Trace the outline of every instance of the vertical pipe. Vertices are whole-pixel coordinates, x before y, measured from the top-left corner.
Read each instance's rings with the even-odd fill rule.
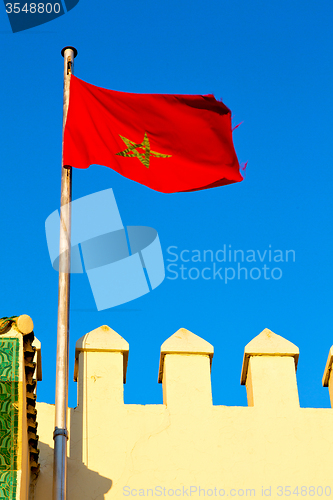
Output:
[[[69,328],[70,282],[71,228],[71,208],[72,184],[72,167],[64,168],[62,159],[61,189],[60,228],[59,286],[58,302],[57,345],[56,372],[55,417],[54,446],[53,500],[66,500],[67,474],[67,441],[68,437],[67,424],[68,390],[68,362]],[[70,78],[74,68],[74,60],[78,51],[72,47],[66,47],[61,51],[64,58],[64,80],[63,103],[63,134],[68,111]]]

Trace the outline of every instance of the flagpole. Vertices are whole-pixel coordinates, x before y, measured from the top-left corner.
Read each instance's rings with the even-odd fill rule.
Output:
[[[62,161],[61,185],[60,232],[59,282],[58,301],[57,346],[55,412],[54,449],[53,494],[53,500],[66,500],[67,476],[67,441],[68,437],[67,424],[68,392],[68,358],[69,336],[69,314],[70,292],[70,265],[71,243],[71,211],[72,181],[72,167],[63,167],[63,158]],[[73,47],[64,47],[61,52],[64,58],[64,79],[63,102],[63,134],[67,116],[69,101],[69,95],[70,75],[73,74],[74,60],[78,51]]]

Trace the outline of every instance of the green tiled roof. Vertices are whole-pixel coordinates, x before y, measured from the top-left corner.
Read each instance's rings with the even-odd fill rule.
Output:
[[[19,357],[19,338],[1,337],[1,334],[9,332],[14,323],[15,327],[18,316],[9,317],[0,318],[0,499],[16,499],[17,475],[17,456],[18,422]],[[36,381],[33,377],[35,369],[34,357],[36,348],[31,345],[34,339],[34,332],[23,335],[23,344],[26,380],[27,414],[28,437],[30,452],[30,464],[32,473],[37,475],[39,471],[37,443],[38,443],[35,402],[36,398],[35,391]]]

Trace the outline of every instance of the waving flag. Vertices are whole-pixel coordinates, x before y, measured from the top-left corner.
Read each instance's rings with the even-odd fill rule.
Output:
[[[103,89],[87,83],[71,74],[69,106],[64,133],[63,164],[77,168],[87,168],[92,164],[99,164],[113,169],[123,176],[161,192],[168,193],[199,190],[243,181],[232,140],[231,111],[212,95],[133,94]]]

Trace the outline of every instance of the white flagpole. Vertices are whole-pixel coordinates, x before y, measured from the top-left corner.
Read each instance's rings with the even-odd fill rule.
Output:
[[[58,303],[57,343],[56,376],[55,415],[54,447],[53,499],[54,500],[66,500],[67,476],[67,441],[68,437],[67,424],[68,392],[68,361],[69,327],[70,281],[71,228],[71,211],[72,181],[72,168],[64,168],[62,159],[61,189],[60,228],[59,286]],[[74,66],[74,60],[78,51],[73,47],[64,47],[61,52],[64,58],[64,80],[63,103],[63,133],[68,112],[70,76],[73,72]]]

